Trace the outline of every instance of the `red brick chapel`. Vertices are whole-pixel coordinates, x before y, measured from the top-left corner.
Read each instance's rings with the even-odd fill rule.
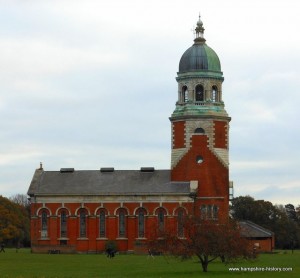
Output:
[[[34,174],[28,192],[31,204],[31,240],[33,252],[47,252],[52,249],[64,253],[94,253],[103,252],[107,243],[113,241],[120,252],[140,252],[150,235],[156,227],[163,229],[168,226],[176,227],[178,236],[184,237],[184,230],[180,220],[187,214],[199,213],[203,218],[221,222],[228,218],[229,208],[229,161],[228,157],[229,127],[230,118],[224,108],[222,85],[224,79],[218,56],[206,43],[202,21],[200,16],[196,26],[194,43],[182,54],[176,79],[178,83],[178,97],[175,109],[170,118],[172,143],[171,152],[171,168],[166,170],[161,170],[150,167],[142,167],[137,170],[119,170],[107,167],[96,170],[76,170],[72,168],[62,168],[58,171],[46,171],[41,164]]]

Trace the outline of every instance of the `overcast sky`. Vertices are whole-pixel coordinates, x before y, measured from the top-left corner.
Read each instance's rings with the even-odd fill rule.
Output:
[[[45,170],[58,170],[62,167],[73,167],[78,170],[94,170],[103,167],[114,167],[118,169],[138,169],[142,166],[153,166],[158,169],[170,169],[171,137],[169,117],[174,110],[177,97],[177,84],[175,79],[181,54],[193,44],[193,30],[200,11],[205,30],[206,43],[214,49],[220,58],[225,80],[223,84],[223,96],[226,110],[232,118],[230,129],[230,180],[234,180],[235,196],[246,195],[280,204],[300,204],[300,150],[299,146],[300,60],[299,16],[300,2],[296,0],[277,1],[251,0],[209,0],[203,1],[183,0],[135,0],[61,1],[0,0],[0,195],[8,197],[17,193],[26,194],[34,171],[42,161]]]

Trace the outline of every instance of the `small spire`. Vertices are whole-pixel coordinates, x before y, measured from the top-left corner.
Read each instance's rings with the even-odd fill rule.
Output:
[[[194,42],[197,43],[203,43],[207,40],[204,39],[204,30],[205,30],[203,26],[203,23],[201,19],[200,12],[199,14],[199,18],[196,25],[197,25],[195,29],[196,38],[195,38]]]
[[[41,161],[40,164],[40,168],[38,169],[43,170],[43,165]]]
[[[201,16],[199,11],[199,18],[197,24],[197,26],[202,26],[203,24],[202,20],[201,22]]]

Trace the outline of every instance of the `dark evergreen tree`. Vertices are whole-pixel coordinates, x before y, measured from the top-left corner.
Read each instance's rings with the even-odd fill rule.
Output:
[[[291,203],[285,206],[279,205],[274,206],[271,202],[262,200],[256,200],[250,196],[240,196],[232,200],[231,211],[232,217],[236,220],[248,220],[253,222],[265,228],[270,230],[275,233],[275,248],[289,249],[300,248],[300,231],[299,214],[300,208],[295,209],[295,208]]]
[[[296,211],[294,205],[290,204],[286,204],[288,205],[285,205],[285,209],[288,217],[289,219],[294,221],[297,222],[298,218],[297,220],[297,216]]]

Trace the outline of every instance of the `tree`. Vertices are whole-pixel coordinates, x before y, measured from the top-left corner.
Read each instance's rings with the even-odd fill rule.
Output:
[[[300,221],[300,205],[298,205],[296,209],[296,213],[298,221]]]
[[[27,195],[23,194],[15,194],[9,198],[12,202],[21,206],[24,207],[27,212],[27,216],[30,222],[30,202]],[[30,240],[29,237],[28,239]],[[28,232],[29,234],[29,231]]]
[[[24,206],[15,203],[4,197],[0,196],[0,242],[4,242],[14,244],[18,244],[22,241],[29,239],[29,231],[30,221],[28,216],[28,212]]]
[[[184,259],[189,258],[193,256],[197,256],[204,272],[208,272],[208,264],[219,257],[226,263],[233,262],[239,259],[248,259],[253,258],[253,251],[250,246],[250,242],[240,236],[240,230],[236,222],[229,222],[225,224],[218,224],[212,221],[205,221],[197,217],[187,217],[183,222],[185,233],[185,238],[181,238],[177,236],[177,232],[173,229],[168,228],[164,232],[158,231],[149,242],[149,249],[166,254],[168,253]]]
[[[300,232],[299,219],[297,215],[297,211],[291,203],[285,206],[281,205],[273,205],[271,202],[262,200],[256,200],[249,196],[240,196],[232,200],[231,211],[232,217],[236,220],[248,220],[253,222],[265,228],[270,230],[275,233],[275,247],[277,248],[292,249],[300,246]]]
[[[255,209],[255,202],[254,198],[248,195],[246,196],[240,196],[236,198],[233,199],[231,203],[231,209],[230,211],[233,218],[237,220],[249,220],[253,219],[253,212]]]
[[[272,229],[274,223],[278,220],[280,216],[280,212],[278,210],[271,202],[262,200],[256,200],[252,197],[248,196],[240,196],[232,200],[231,209],[231,213],[232,217],[236,220],[247,220],[251,221],[268,229]]]
[[[293,221],[297,222],[298,219],[296,211],[294,205],[290,204],[287,204],[286,206],[285,204],[285,208],[288,218]]]
[[[27,195],[23,194],[16,194],[12,196],[9,199],[13,202],[17,204],[25,207],[26,208],[30,206],[30,203],[28,199]]]

